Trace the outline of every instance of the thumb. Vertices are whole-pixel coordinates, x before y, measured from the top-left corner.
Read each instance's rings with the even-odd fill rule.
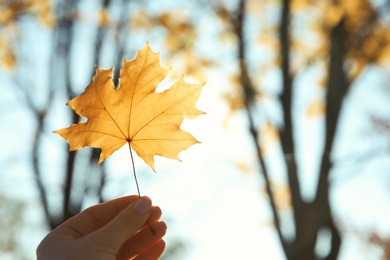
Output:
[[[95,242],[114,250],[116,253],[126,240],[127,240],[133,235],[145,224],[147,220],[150,215],[152,203],[149,197],[141,197],[119,213],[118,215],[102,228],[95,232]]]

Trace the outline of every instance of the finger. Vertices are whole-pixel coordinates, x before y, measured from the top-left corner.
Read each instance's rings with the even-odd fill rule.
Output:
[[[74,238],[79,238],[84,236],[102,227],[112,220],[116,215],[130,204],[140,197],[137,195],[132,195],[123,197],[99,204],[93,206],[83,211],[65,222],[60,226],[56,228],[54,232],[59,232]],[[153,206],[152,211],[150,218],[157,219],[161,216],[161,209],[157,207]]]
[[[104,248],[111,250],[116,254],[124,243],[126,241],[139,230],[145,224],[151,213],[151,202],[150,198],[146,197],[141,197],[123,210],[119,214],[103,227],[95,232],[91,234],[91,240],[94,240],[94,243]]]
[[[153,245],[165,235],[167,228],[166,224],[163,222],[152,222],[151,226],[155,232],[154,234],[151,232],[149,227],[147,226],[139,232],[126,241],[121,248],[118,255],[118,259],[128,259],[138,254],[147,248]]]
[[[156,260],[161,256],[164,251],[166,246],[165,241],[161,239],[161,240],[158,241],[149,248],[142,252],[133,259],[135,260]]]
[[[129,206],[132,202],[136,201],[139,197],[138,195],[134,195],[130,196],[127,196],[116,199],[90,207],[65,222],[57,228],[54,232],[60,232],[67,235],[71,236],[75,238],[79,238],[84,236],[98,229],[106,224],[110,221],[124,209]]]

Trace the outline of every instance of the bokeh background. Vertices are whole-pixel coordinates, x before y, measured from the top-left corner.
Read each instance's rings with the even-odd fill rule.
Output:
[[[196,106],[207,114],[192,120],[186,120],[181,127],[192,133],[200,142],[180,154],[181,162],[156,157],[156,174],[136,157],[137,174],[142,194],[150,196],[155,204],[161,207],[169,228],[166,236],[167,248],[163,259],[390,259],[390,1],[384,0],[271,0],[156,1],[146,0],[0,0],[0,259],[34,259],[36,246],[50,230],[87,207],[97,203],[137,192],[127,146],[116,152],[100,166],[96,167],[100,150],[88,148],[75,152],[68,152],[68,144],[52,131],[83,120],[64,104],[90,84],[96,66],[104,69],[115,67],[114,83],[118,86],[119,69],[124,59],[131,60],[147,41],[153,50],[160,53],[162,66],[171,68],[169,76],[162,84],[168,86],[182,75],[191,83],[207,83]]]

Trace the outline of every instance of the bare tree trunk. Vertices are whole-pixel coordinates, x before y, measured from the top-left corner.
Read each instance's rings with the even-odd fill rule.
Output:
[[[74,15],[77,13],[78,5],[78,1],[73,0],[71,1],[58,1],[56,10],[57,24],[54,30],[53,42],[49,80],[51,86],[50,99],[52,99],[54,90],[59,87],[63,87],[67,94],[69,100],[76,95],[72,81],[73,77],[71,73],[71,53],[74,36],[75,19]],[[77,153],[77,151],[67,152],[67,158],[65,158],[65,174],[63,186],[62,213],[62,217],[52,212],[48,200],[48,193],[40,171],[39,158],[38,152],[41,146],[41,138],[44,127],[44,119],[39,117],[41,113],[30,103],[32,110],[36,112],[38,120],[38,126],[36,136],[34,143],[33,160],[33,167],[37,186],[43,206],[49,227],[52,229],[81,211],[85,196],[85,191],[78,194],[73,192]],[[100,61],[101,51],[106,33],[108,29],[106,24],[99,24],[97,28],[97,32],[93,56],[96,66]],[[93,175],[100,179],[98,185],[94,186],[91,192],[96,195],[99,202],[104,201],[103,194],[103,189],[106,182],[106,172],[104,166],[98,168],[99,174]],[[129,1],[123,0],[122,16],[118,25],[118,35],[124,32],[127,28]],[[122,61],[125,48],[126,41],[123,41],[115,47],[119,56],[116,64],[120,64],[119,60]],[[89,165],[95,166],[99,157],[99,150],[92,150],[90,156]],[[101,8],[108,9],[112,1],[108,0],[101,0]],[[74,124],[80,122],[80,117],[74,112],[70,123]],[[92,76],[96,73],[93,70]],[[116,85],[119,80],[116,78]]]
[[[239,42],[238,47],[241,81],[251,135],[256,148],[260,166],[266,185],[266,190],[269,198],[275,225],[282,247],[287,258],[292,260],[299,259],[317,259],[315,248],[319,231],[324,228],[329,230],[332,236],[329,254],[323,259],[336,259],[339,251],[341,240],[337,229],[332,219],[329,201],[329,182],[328,178],[331,167],[330,154],[343,98],[348,87],[343,68],[344,61],[343,38],[343,27],[342,23],[333,29],[330,37],[331,45],[329,71],[326,119],[326,142],[320,169],[320,176],[316,196],[312,202],[305,202],[301,196],[301,190],[298,178],[298,167],[296,162],[295,147],[293,136],[293,124],[291,110],[292,106],[293,80],[290,69],[290,38],[289,33],[290,15],[290,0],[283,0],[282,4],[281,18],[279,30],[282,80],[283,88],[280,99],[283,110],[284,125],[280,131],[281,145],[287,167],[287,176],[291,194],[292,208],[295,227],[295,238],[291,241],[283,237],[279,217],[273,195],[268,174],[259,145],[259,141],[257,137],[258,130],[253,122],[252,109],[254,100],[255,88],[248,74],[245,62],[245,47],[243,35],[245,0],[241,0],[237,18],[234,23]]]

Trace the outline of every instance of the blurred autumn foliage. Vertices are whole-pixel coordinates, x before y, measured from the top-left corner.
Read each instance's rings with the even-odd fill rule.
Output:
[[[92,194],[101,201],[105,200],[103,192],[106,181],[106,167],[94,168],[100,153],[93,151],[86,157],[75,152],[67,153],[65,145],[60,162],[63,167],[58,175],[64,177],[60,184],[62,197],[60,214],[49,201],[54,189],[45,182],[45,148],[53,118],[48,115],[57,108],[56,101],[64,102],[77,94],[89,83],[94,71],[94,65],[120,67],[124,58],[132,57],[139,46],[147,41],[163,46],[162,53],[167,64],[180,64],[180,72],[202,82],[214,71],[222,71],[231,84],[225,85],[222,97],[233,113],[244,111],[248,122],[250,136],[256,150],[260,174],[264,182],[264,193],[268,196],[274,224],[286,259],[337,259],[342,240],[337,221],[333,217],[329,197],[331,186],[329,175],[335,164],[333,152],[343,104],[353,86],[369,67],[389,72],[390,44],[389,1],[349,0],[283,0],[279,1],[249,0],[180,1],[156,4],[152,1],[102,0],[92,4],[87,1],[1,0],[0,5],[0,62],[15,86],[13,89],[35,121],[29,160],[34,173],[34,178],[45,212],[48,225],[53,228],[80,211],[87,194]],[[299,175],[302,166],[297,159],[297,124],[294,105],[299,95],[306,96],[298,89],[301,79],[310,76],[310,88],[315,94],[315,98],[309,101],[303,114],[307,118],[322,119],[324,132],[318,138],[323,145],[319,154],[318,179],[314,196],[309,200],[303,198]],[[32,21],[39,23],[38,27],[47,31],[49,43],[44,46],[48,56],[43,70],[37,71],[29,55],[26,33],[30,28],[25,24]],[[285,182],[274,181],[267,152],[270,146],[280,146],[282,162],[286,167]],[[330,235],[328,252],[320,254],[315,250],[320,230],[327,230]],[[372,125],[383,134],[389,135],[389,119],[382,115],[372,115]],[[74,173],[87,172],[92,169],[101,173],[93,175],[99,179],[94,186],[88,186],[83,178],[76,178]],[[284,235],[284,211],[289,211],[294,226],[292,236]],[[388,240],[373,235],[372,242],[388,250]],[[38,74],[46,79],[37,87],[32,79]],[[77,115],[71,114],[71,124],[80,120]],[[38,90],[41,98],[35,98]],[[79,71],[90,71],[81,75]]]

